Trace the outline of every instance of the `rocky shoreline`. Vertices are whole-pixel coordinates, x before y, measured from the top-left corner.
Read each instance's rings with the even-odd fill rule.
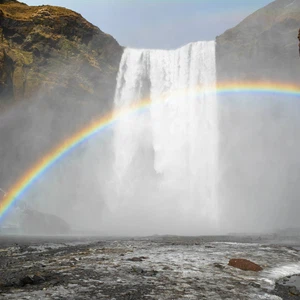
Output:
[[[274,295],[276,295],[280,297],[284,300],[291,300],[300,299],[300,274],[295,274],[297,275],[289,276],[285,277],[277,281],[275,287],[274,291]]]
[[[0,237],[0,298],[11,299],[26,299],[30,298],[38,299],[155,299],[278,299],[274,294],[284,299],[299,299],[297,295],[291,295],[291,288],[285,288],[279,281],[274,288],[270,282],[276,267],[283,265],[299,265],[300,257],[298,251],[280,244],[274,244],[270,241],[262,241],[256,238],[210,237],[176,237],[172,236],[162,237],[158,236],[145,238],[125,238],[53,239],[49,240],[41,239],[22,240],[18,238],[10,239]],[[229,260],[233,257],[245,257],[260,264],[265,269],[259,272],[243,271],[228,265]]]

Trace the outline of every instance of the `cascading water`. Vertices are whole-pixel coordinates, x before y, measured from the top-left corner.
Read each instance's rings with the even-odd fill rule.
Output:
[[[115,201],[109,200],[110,212],[117,217],[119,224],[123,224],[132,233],[158,233],[195,234],[211,232],[216,229],[218,218],[218,208],[216,196],[216,173],[218,134],[217,122],[218,118],[215,88],[216,82],[215,51],[215,43],[212,41],[191,43],[177,50],[149,50],[125,49],[120,65],[114,102],[116,112],[125,109],[148,99],[149,103],[146,109],[142,109],[121,119],[114,128],[114,147],[115,159],[113,172],[115,180]],[[140,218],[141,222],[134,222]]]

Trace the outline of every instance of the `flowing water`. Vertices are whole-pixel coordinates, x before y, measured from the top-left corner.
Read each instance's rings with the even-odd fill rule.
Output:
[[[154,233],[146,229],[162,226],[167,233],[173,233],[210,232],[217,228],[218,210],[216,187],[217,176],[216,171],[218,144],[218,132],[217,125],[218,119],[215,87],[216,83],[215,42],[198,42],[189,44],[179,49],[170,51],[160,50],[125,49],[120,65],[114,102],[116,112],[146,102],[146,107],[124,117],[116,126],[114,132],[114,171],[116,192],[115,201],[109,200],[110,209],[113,215],[118,215],[118,219],[135,218],[141,217],[143,221],[139,231],[132,230],[136,233]],[[168,219],[170,214],[182,224],[178,226]],[[128,206],[134,214],[125,216]]]
[[[131,299],[135,300],[146,299],[211,299],[216,300],[227,299],[256,300],[261,299],[268,300],[280,300],[280,297],[273,295],[273,289],[276,280],[284,276],[292,275],[300,272],[299,251],[293,248],[280,245],[280,240],[273,240],[268,236],[266,241],[260,237],[184,237],[174,236],[164,237],[158,236],[154,237],[129,239],[75,239],[71,240],[65,239],[48,240],[38,239],[29,241],[17,239],[18,243],[1,239],[0,250],[0,262],[6,266],[0,269],[0,298],[7,299]],[[257,263],[262,266],[264,270],[260,272],[244,271],[229,266],[228,261],[232,258],[246,258]],[[24,285],[18,284],[18,280],[31,274],[37,274],[43,278],[40,283]],[[274,246],[273,242],[279,243]]]

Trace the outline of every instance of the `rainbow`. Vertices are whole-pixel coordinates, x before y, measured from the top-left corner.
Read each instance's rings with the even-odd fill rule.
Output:
[[[17,201],[21,199],[22,195],[32,186],[35,181],[39,178],[50,168],[78,145],[83,143],[87,140],[111,126],[123,118],[141,112],[149,107],[151,103],[149,99],[144,99],[120,111],[108,114],[104,116],[100,117],[100,119],[92,122],[84,128],[65,140],[39,160],[11,187],[9,191],[0,203],[0,220],[1,222]],[[220,94],[242,93],[273,94],[300,97],[300,86],[286,83],[262,82],[242,82],[238,83],[228,83],[218,84],[217,87],[209,88],[205,88],[205,91]],[[161,104],[168,100],[168,95],[163,95],[156,104]],[[186,91],[178,90],[175,96],[179,97],[183,96]],[[192,91],[196,94],[198,93],[203,89],[201,87],[197,87]]]

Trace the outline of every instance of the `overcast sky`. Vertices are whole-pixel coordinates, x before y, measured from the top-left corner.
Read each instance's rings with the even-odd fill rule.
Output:
[[[101,30],[114,36],[121,45],[126,46],[142,48],[161,48],[165,49],[176,48],[190,42],[202,40],[210,40],[221,34],[226,30],[236,25],[247,16],[255,11],[273,1],[270,0],[163,0],[88,0],[84,1],[80,0],[22,0],[29,5],[38,5],[47,4],[67,7],[80,13],[89,21],[100,28]]]

